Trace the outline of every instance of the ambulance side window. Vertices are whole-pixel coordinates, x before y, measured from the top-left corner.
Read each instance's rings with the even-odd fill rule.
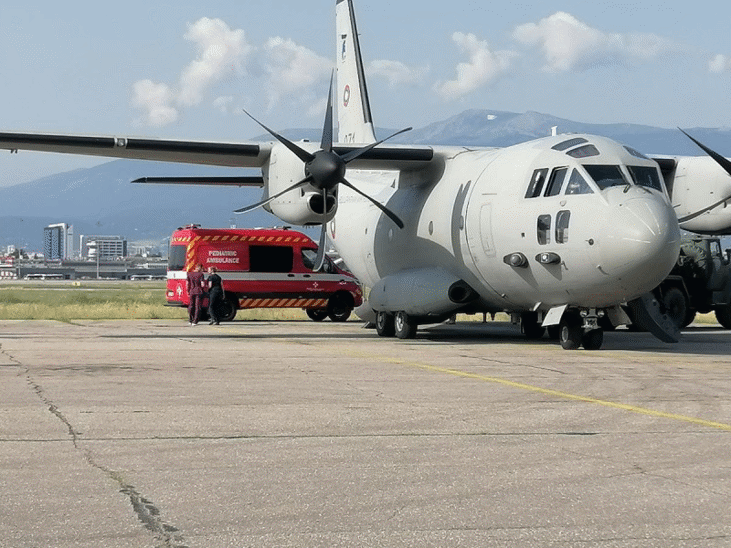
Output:
[[[168,260],[168,269],[172,271],[180,271],[185,270],[185,262],[187,247],[186,245],[171,245],[169,249]]]
[[[317,251],[314,249],[302,248],[302,262],[306,269],[311,270],[314,268]],[[329,258],[325,256],[325,260],[321,271],[330,274],[336,274],[337,270]]]
[[[277,246],[249,246],[249,254],[250,266],[249,271],[254,272],[275,272],[280,273],[291,272],[293,265],[293,250],[291,247]]]

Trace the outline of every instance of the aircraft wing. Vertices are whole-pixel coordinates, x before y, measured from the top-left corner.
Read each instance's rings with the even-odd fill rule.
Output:
[[[267,161],[274,143],[235,143],[171,140],[125,137],[0,132],[0,148],[12,151],[24,150],[98,156],[114,158],[136,159],[232,167],[262,167]]]

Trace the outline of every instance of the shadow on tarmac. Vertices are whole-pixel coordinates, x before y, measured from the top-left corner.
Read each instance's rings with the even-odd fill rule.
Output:
[[[270,322],[267,327],[274,323],[281,329],[277,331],[237,333],[235,329],[260,326],[265,322],[235,321],[219,326],[202,325],[194,327],[185,326],[173,333],[117,334],[102,334],[102,338],[121,339],[208,339],[225,340],[250,339],[273,340],[310,340],[325,339],[329,340],[372,339],[380,341],[384,344],[448,344],[471,345],[500,345],[513,344],[539,346],[559,344],[546,336],[538,340],[528,340],[522,335],[517,327],[505,322],[464,322],[451,325],[442,324],[420,328],[415,339],[404,341],[393,338],[379,338],[374,329],[365,329],[355,322],[347,323],[354,328],[343,331],[341,327],[331,330],[328,323],[318,324],[319,332],[300,328],[302,324],[312,327],[312,322]],[[603,346],[598,352],[610,350],[617,351],[650,352],[674,355],[690,354],[701,355],[731,355],[731,332],[712,326],[692,326],[683,331],[680,342],[673,344],[663,343],[648,333],[635,332],[622,329],[612,332],[605,332]]]

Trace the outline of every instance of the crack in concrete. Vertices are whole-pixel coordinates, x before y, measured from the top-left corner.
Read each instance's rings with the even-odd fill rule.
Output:
[[[50,413],[56,417],[67,429],[69,437],[75,449],[83,455],[85,461],[92,467],[100,471],[107,477],[118,484],[120,492],[128,497],[133,510],[137,518],[156,540],[156,548],[188,548],[184,543],[183,535],[178,528],[165,522],[158,507],[151,501],[139,493],[135,487],[125,482],[120,473],[107,468],[95,460],[90,450],[82,448],[79,443],[79,433],[54,402],[47,397],[41,385],[32,379],[30,371],[6,352],[0,347],[0,352],[25,370],[26,381],[36,395],[47,407]]]

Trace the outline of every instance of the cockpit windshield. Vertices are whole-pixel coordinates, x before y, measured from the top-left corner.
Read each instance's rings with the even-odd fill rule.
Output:
[[[594,165],[590,164],[583,166],[596,183],[601,190],[613,186],[625,186],[630,184],[626,179],[618,165]]]
[[[652,188],[661,192],[663,191],[661,182],[656,168],[647,166],[628,166],[629,172],[635,184],[646,187]]]

